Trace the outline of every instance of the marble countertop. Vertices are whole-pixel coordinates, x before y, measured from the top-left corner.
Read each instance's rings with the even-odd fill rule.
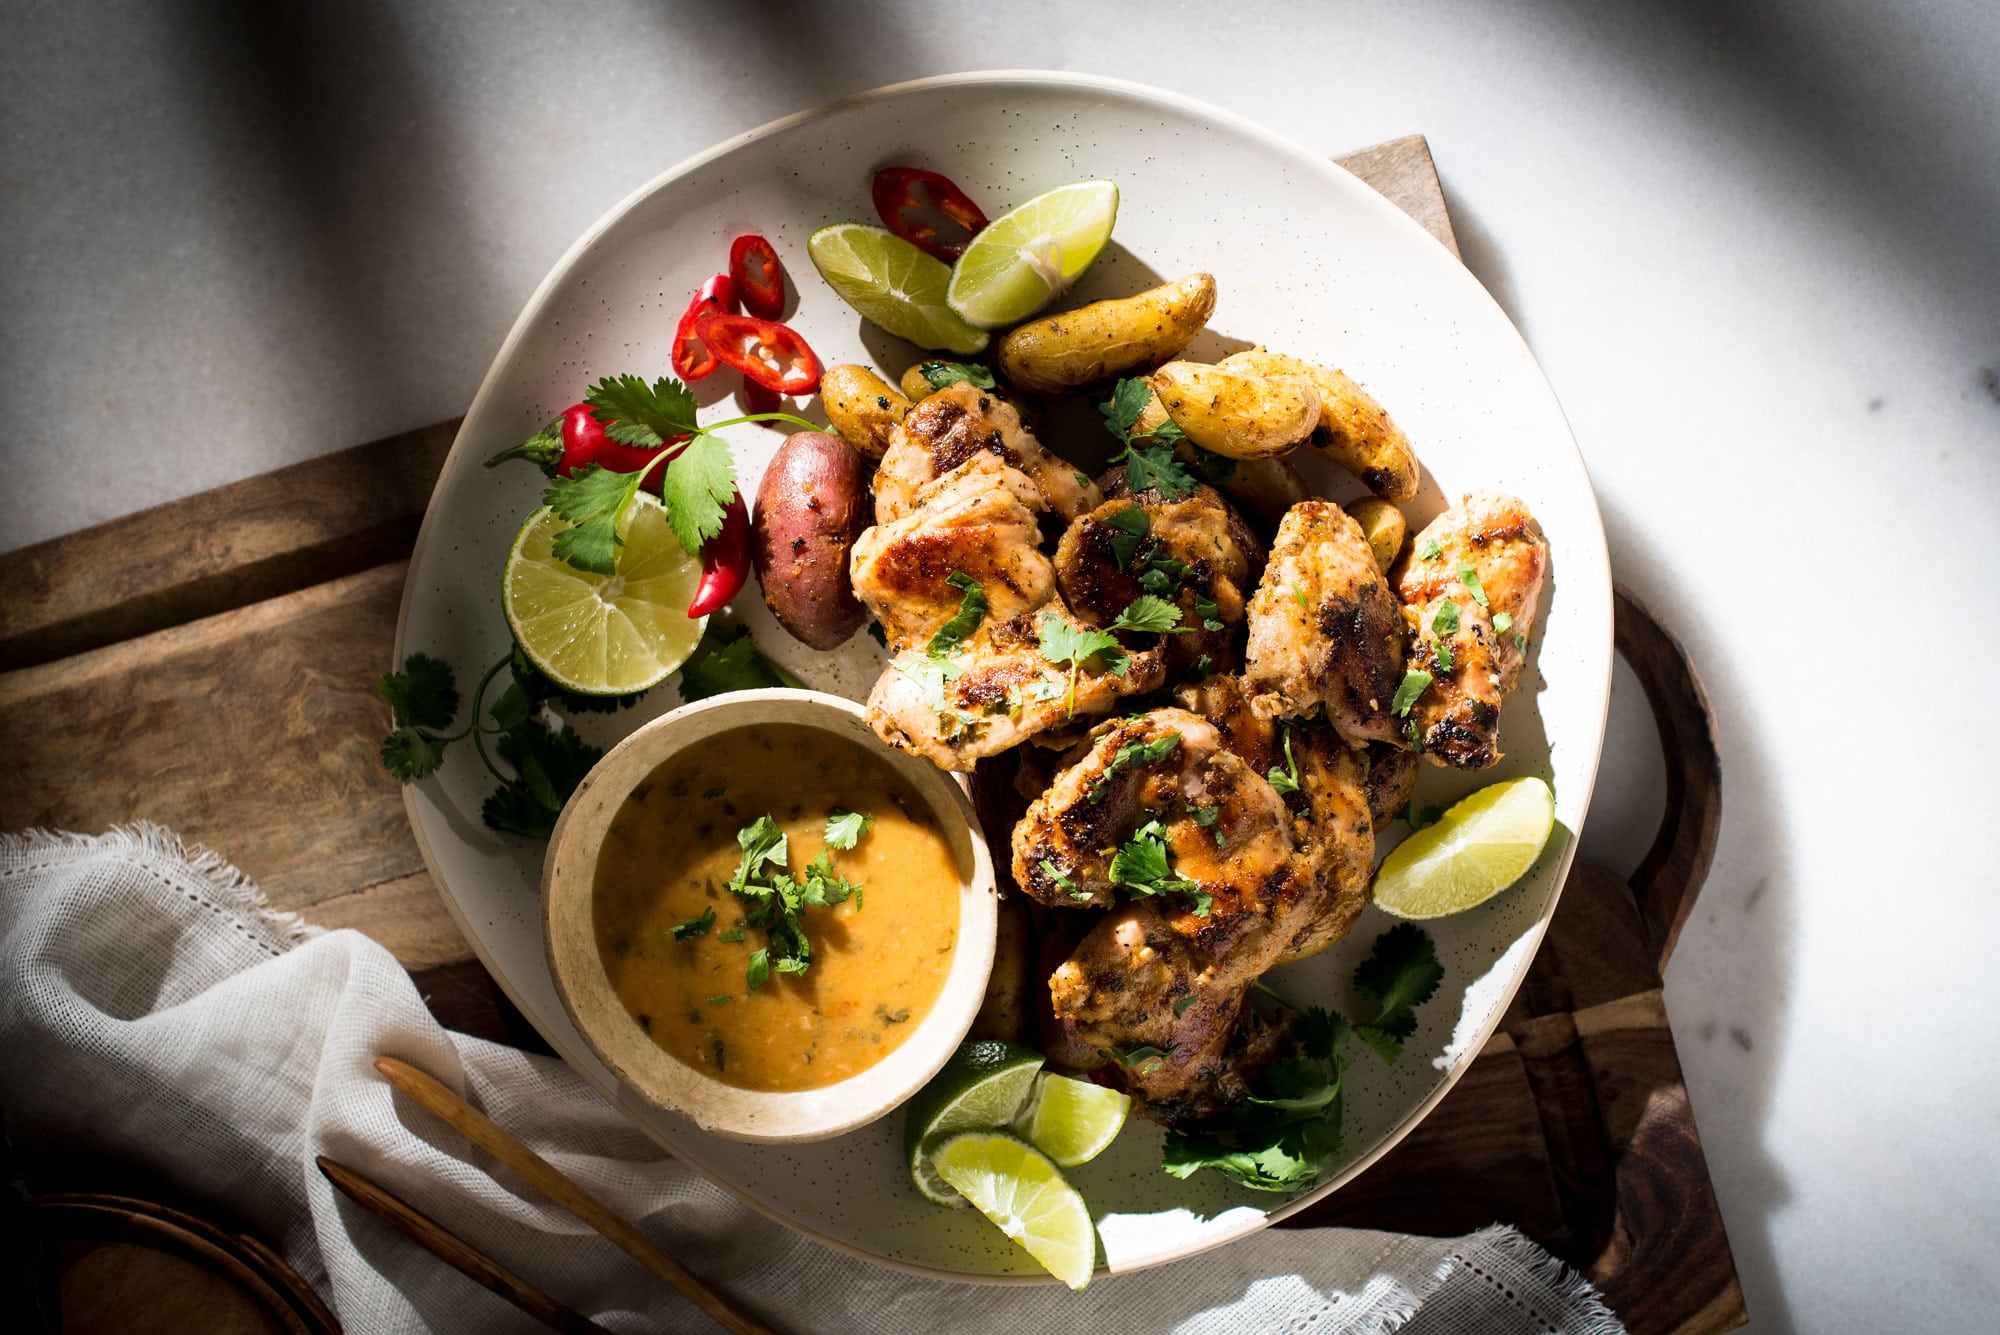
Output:
[[[1677,1036],[1756,1332],[1971,1328],[2000,1304],[2000,1143],[1990,1131],[2000,1095],[2000,886],[1981,800],[1996,790],[1979,736],[1958,738],[1957,709],[1994,660],[2000,450],[2000,27],[1980,0],[1892,8],[1849,0],[1727,5],[1276,4],[1234,13],[1197,5],[1021,3],[484,5],[33,5],[15,13],[0,61],[0,311],[10,504],[0,510],[0,550],[462,411],[517,309],[572,238],[634,186],[686,155],[765,120],[882,83],[969,68],[1044,67],[1130,77],[1200,95],[1332,154],[1417,130],[1430,136],[1467,262],[1521,326],[1565,404],[1598,490],[1617,574],[1686,640],[1718,710],[1725,768],[1725,827],[1712,879],[1667,976]],[[1584,854],[1621,870],[1633,866],[1660,814],[1658,745],[1632,679],[1622,671]]]

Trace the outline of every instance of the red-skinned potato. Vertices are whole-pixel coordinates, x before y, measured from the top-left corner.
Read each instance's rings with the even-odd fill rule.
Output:
[[[865,612],[853,594],[849,572],[851,545],[868,522],[866,467],[860,454],[842,438],[821,432],[801,432],[791,435],[775,454],[759,485],[752,523],[752,553],[764,600],[782,626],[797,639],[815,649],[830,650],[847,641],[864,622]]]

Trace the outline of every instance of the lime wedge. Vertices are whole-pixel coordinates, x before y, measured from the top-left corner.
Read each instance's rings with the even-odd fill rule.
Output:
[[[1032,1095],[1013,1120],[1012,1128],[1064,1168],[1090,1161],[1110,1145],[1124,1125],[1132,1102],[1127,1094],[1091,1082],[1045,1072],[1037,1078]]]
[[[951,309],[973,326],[991,330],[1024,321],[1067,290],[1096,257],[1111,235],[1120,198],[1115,184],[1098,179],[1064,186],[1033,198],[993,221],[974,238],[953,266],[947,297]]]
[[[1022,1105],[1043,1062],[1041,1055],[1021,1045],[995,1040],[963,1043],[942,1070],[909,1101],[906,1110],[905,1148],[913,1182],[926,1199],[939,1204],[962,1207],[966,1200],[936,1174],[927,1153],[953,1133],[1006,1126]]]
[[[699,643],[707,618],[691,619],[686,614],[701,574],[700,560],[681,548],[660,501],[644,492],[637,494],[621,516],[614,575],[605,576],[579,570],[552,555],[554,536],[571,525],[545,506],[525,521],[506,560],[503,576],[503,607],[514,636],[537,669],[562,688],[580,694],[623,695],[649,688],[675,671]]]
[[[1375,877],[1374,903],[1389,914],[1408,919],[1433,919],[1459,913],[1482,904],[1515,883],[1535,862],[1554,828],[1553,794],[1542,779],[1530,777],[1490,784],[1452,806],[1437,823],[1413,834],[1388,855]]]
[[[810,237],[807,250],[820,274],[833,289],[871,323],[922,348],[969,354],[985,349],[989,335],[967,324],[947,306],[946,293],[952,271],[942,262],[882,227],[858,223],[843,223],[821,228]]]
[[[1095,1265],[1096,1237],[1087,1206],[1053,1161],[1032,1146],[1012,1136],[995,1132],[966,1132],[943,1141],[933,1157],[938,1173],[1052,1274],[1076,1291],[1087,1287]]]

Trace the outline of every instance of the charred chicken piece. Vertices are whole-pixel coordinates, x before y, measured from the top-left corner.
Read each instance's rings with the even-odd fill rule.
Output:
[[[927,484],[982,454],[991,456],[1030,479],[1038,498],[1030,508],[1051,511],[1068,520],[1091,510],[1103,501],[1098,488],[1080,471],[1042,446],[1023,424],[1013,405],[963,380],[933,394],[912,408],[895,429],[874,478],[877,524],[888,524],[908,514],[920,503],[919,493]]]
[[[1430,673],[1433,682],[1417,697],[1406,725],[1413,743],[1435,763],[1460,769],[1484,769],[1500,760],[1498,741],[1501,701],[1517,682],[1533,628],[1549,550],[1534,517],[1518,499],[1495,491],[1469,494],[1423,529],[1393,579],[1411,640],[1410,668]]]
[[[1399,730],[1391,706],[1403,672],[1403,622],[1360,526],[1333,502],[1309,500],[1293,506],[1279,526],[1266,569],[1249,606],[1245,677],[1258,710],[1280,717],[1304,715],[1324,704],[1328,721],[1351,745],[1398,740]]]

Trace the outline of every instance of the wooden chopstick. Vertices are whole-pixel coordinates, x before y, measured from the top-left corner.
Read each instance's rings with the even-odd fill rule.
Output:
[[[609,1334],[607,1329],[536,1289],[411,1206],[353,1170],[320,1155],[315,1162],[335,1188],[474,1281],[507,1300],[551,1328],[569,1335]]]
[[[534,1151],[426,1073],[394,1057],[380,1057],[375,1068],[405,1094],[532,1183],[549,1198],[632,1256],[736,1335],[774,1335],[770,1328],[736,1307]]]

